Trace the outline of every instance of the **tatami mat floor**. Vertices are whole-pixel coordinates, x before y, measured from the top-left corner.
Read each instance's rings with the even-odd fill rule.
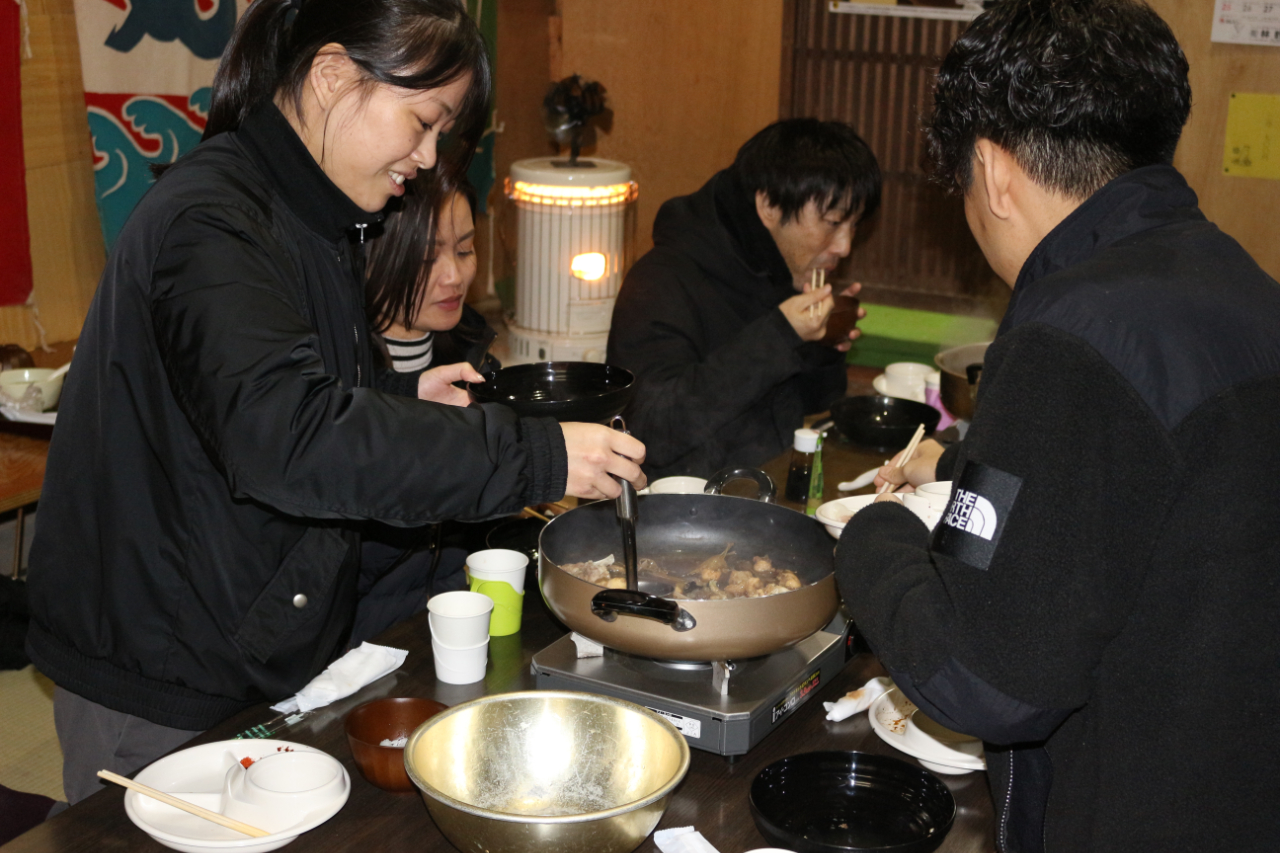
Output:
[[[62,756],[54,727],[53,712],[53,683],[29,666],[21,670],[0,671],[0,784],[15,790],[40,794],[58,800],[65,800],[62,785]]]

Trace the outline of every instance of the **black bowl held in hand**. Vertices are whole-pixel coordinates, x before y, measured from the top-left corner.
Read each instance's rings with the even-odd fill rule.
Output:
[[[562,422],[603,422],[622,412],[632,397],[635,376],[630,371],[610,365],[591,362],[540,362],[506,367],[499,370],[485,383],[468,383],[467,389],[473,401],[480,403],[500,403],[511,408],[521,417],[551,417]]]
[[[934,774],[897,759],[852,751],[827,751],[798,754],[772,763],[757,775],[750,789],[750,809],[760,833],[772,844],[800,853],[858,853],[865,850],[881,853],[930,853],[941,844],[953,823],[957,807],[949,790]]]
[[[901,398],[878,395],[845,397],[832,405],[831,415],[840,433],[853,442],[880,451],[900,450],[908,444],[922,422],[925,426],[925,434],[932,434],[939,423],[941,412],[926,404]]]

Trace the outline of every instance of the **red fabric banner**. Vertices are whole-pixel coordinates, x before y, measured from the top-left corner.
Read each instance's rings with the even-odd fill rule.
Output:
[[[17,3],[0,1],[0,305],[24,304],[32,289],[32,271],[26,197],[21,105],[21,83],[20,52],[22,44],[20,8]]]

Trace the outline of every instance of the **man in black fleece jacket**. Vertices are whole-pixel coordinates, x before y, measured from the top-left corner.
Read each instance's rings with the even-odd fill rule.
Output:
[[[832,347],[820,345],[833,302],[830,285],[809,293],[810,276],[819,268],[829,274],[849,252],[856,224],[879,206],[880,174],[874,155],[847,124],[795,118],[775,123],[759,132],[740,149],[732,167],[717,174],[695,194],[666,201],[654,222],[654,247],[629,271],[616,301],[608,347],[608,362],[636,373],[636,391],[625,415],[632,433],[646,443],[648,476],[689,475],[707,476],[725,467],[758,466],[789,447],[806,414],[824,411],[847,389],[844,356],[849,340]]]
[[[938,78],[929,136],[939,175],[964,194],[969,224],[995,271],[1014,287],[1009,310],[988,353],[972,425],[963,442],[945,450],[931,443],[905,471],[911,484],[952,479],[952,501],[934,533],[888,496],[852,518],[838,543],[838,583],[858,625],[896,682],[932,719],[985,740],[1001,851],[1017,852],[1280,850],[1280,734],[1273,722],[1280,681],[1280,286],[1200,213],[1195,195],[1169,164],[1190,108],[1187,64],[1168,26],[1146,6],[1132,0],[1008,0],[979,17],[949,52]]]

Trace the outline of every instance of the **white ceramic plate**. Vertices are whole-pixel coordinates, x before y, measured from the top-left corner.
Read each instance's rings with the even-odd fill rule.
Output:
[[[57,411],[33,412],[24,410],[13,405],[5,404],[0,406],[0,411],[6,419],[16,422],[47,424],[55,424]]]
[[[816,519],[823,524],[829,534],[834,538],[839,539],[848,519],[841,520],[846,513],[855,513],[875,502],[877,494],[851,496],[826,502],[818,507],[815,513]],[[915,504],[909,505],[904,499],[904,505],[931,527],[935,526],[941,515],[937,513],[930,515],[925,508]],[[908,495],[899,495],[900,500]]]
[[[190,853],[224,850],[239,853],[262,853],[279,848],[326,821],[342,808],[350,793],[350,779],[344,767],[339,792],[318,801],[294,824],[262,838],[248,837],[130,790],[126,792],[124,802],[127,815],[141,829],[158,842],[173,849]],[[305,745],[270,739],[246,739],[222,741],[189,748],[156,761],[136,775],[136,781],[215,811],[221,808],[223,784],[229,770],[243,758],[259,759],[282,750],[321,752]]]
[[[917,708],[900,690],[894,687],[877,699],[868,710],[868,719],[873,729],[880,738],[894,748],[918,759],[926,768],[942,774],[960,775],[977,770],[986,770],[981,741],[968,741],[956,749],[934,740],[925,749],[905,737],[907,721]]]
[[[845,497],[826,502],[820,505],[815,512],[815,518],[822,523],[833,538],[839,539],[841,533],[847,522],[846,514],[851,515],[871,504],[875,500],[876,494]]]
[[[925,399],[923,387],[917,396],[905,397],[902,395],[890,393],[887,389],[886,379],[883,373],[874,377],[872,383],[874,388],[877,393],[885,396],[896,397],[914,400],[918,402],[924,403]]]

